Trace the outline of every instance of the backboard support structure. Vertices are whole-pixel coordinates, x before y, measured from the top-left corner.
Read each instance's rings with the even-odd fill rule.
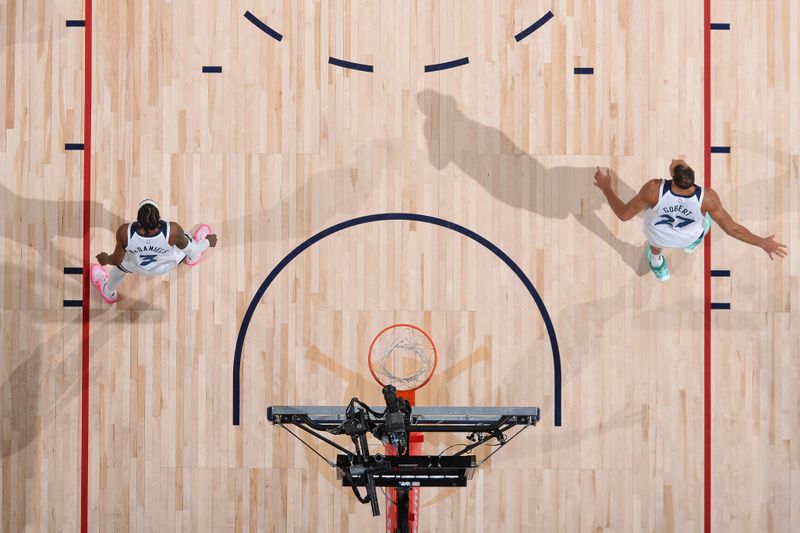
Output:
[[[416,407],[399,397],[391,385],[383,390],[387,405],[383,412],[374,409],[355,398],[346,406],[270,406],[267,411],[268,421],[285,429],[291,425],[337,449],[336,462],[327,460],[307,442],[302,441],[335,468],[343,486],[351,487],[359,501],[371,504],[374,516],[380,515],[376,487],[390,487],[396,498],[395,520],[387,522],[387,531],[393,533],[410,533],[418,522],[418,497],[410,492],[425,486],[445,487],[465,487],[476,469],[523,430],[540,421],[539,407],[468,407],[462,406]],[[465,433],[470,443],[447,455],[443,449],[439,454],[421,455],[422,440],[418,442],[417,454],[412,454],[413,435],[433,432]],[[393,446],[398,455],[369,453],[367,434]],[[493,444],[495,449],[480,462],[470,453],[479,446]],[[331,439],[328,435],[349,435],[355,448],[350,450]],[[358,492],[361,487],[366,488],[366,496]],[[507,434],[512,428],[519,428],[512,435]]]
[[[337,475],[344,486],[350,486],[360,503],[370,503],[374,517],[380,514],[376,488],[386,488],[386,533],[417,533],[419,524],[419,501],[420,487],[465,487],[479,466],[528,426],[535,425],[540,417],[538,407],[416,407],[416,391],[428,383],[435,372],[438,356],[434,342],[422,328],[411,324],[394,324],[381,330],[370,345],[368,356],[369,370],[382,389],[386,409],[380,412],[354,397],[347,406],[326,407],[314,406],[273,406],[268,408],[267,417],[270,422],[286,429],[286,425],[293,425],[343,453],[337,455],[335,463],[326,459],[308,443],[294,433],[290,432],[337,470]],[[436,455],[423,455],[424,436],[426,432],[466,433],[469,444],[458,445],[462,448],[446,455],[454,446],[446,448]],[[481,445],[494,445],[494,450],[480,462],[470,452]],[[375,437],[384,444],[385,453],[371,454],[367,436]],[[348,449],[327,436],[347,435],[352,439],[353,450]],[[518,425],[519,430],[509,437],[506,433]],[[360,488],[366,489],[366,495],[361,495]]]

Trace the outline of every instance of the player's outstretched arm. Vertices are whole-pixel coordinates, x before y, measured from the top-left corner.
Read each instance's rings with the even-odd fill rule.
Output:
[[[651,180],[646,183],[635,197],[626,203],[621,200],[614,192],[611,185],[611,178],[610,174],[602,172],[598,166],[594,179],[594,185],[598,187],[605,195],[613,211],[618,218],[623,221],[629,220],[641,212],[646,208],[657,204],[659,180]]]
[[[104,266],[110,264],[116,266],[121,265],[126,253],[125,249],[127,245],[128,238],[127,233],[128,225],[121,225],[116,232],[116,244],[113,253],[109,255],[108,253],[102,252],[96,256],[96,258],[99,264]]]
[[[720,199],[717,193],[710,188],[706,188],[703,206],[717,224],[729,235],[741,241],[762,248],[769,256],[771,260],[775,258],[772,256],[785,257],[788,252],[787,246],[774,240],[774,235],[766,237],[761,237],[754,234],[745,227],[735,222],[730,215],[723,207]]]

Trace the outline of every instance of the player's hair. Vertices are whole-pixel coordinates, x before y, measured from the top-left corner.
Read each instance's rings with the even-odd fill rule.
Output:
[[[676,165],[673,171],[673,181],[680,189],[688,189],[694,185],[695,179],[694,171],[690,167],[682,165]]]
[[[144,203],[139,209],[137,215],[137,220],[141,228],[148,231],[156,229],[159,227],[160,215],[158,208],[154,203]]]

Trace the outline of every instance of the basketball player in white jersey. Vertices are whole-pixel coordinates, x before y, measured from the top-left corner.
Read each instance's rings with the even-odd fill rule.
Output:
[[[644,210],[644,232],[648,240],[645,251],[651,270],[659,281],[667,281],[671,275],[666,260],[662,254],[662,248],[683,248],[688,254],[695,250],[709,231],[712,219],[729,235],[743,242],[762,248],[770,256],[785,257],[787,253],[786,245],[774,241],[774,235],[767,237],[759,237],[740,224],[736,223],[723,207],[717,193],[711,189],[698,186],[694,184],[694,171],[682,160],[672,160],[670,168],[671,180],[654,179],[647,182],[636,196],[625,204],[612,190],[610,175],[602,173],[598,167],[593,182],[605,195],[613,211],[620,220],[627,221]]]
[[[192,266],[196,266],[206,248],[216,246],[217,238],[206,223],[198,227],[193,237],[189,237],[178,223],[161,220],[157,204],[151,200],[144,200],[139,205],[136,222],[120,226],[116,233],[116,247],[112,254],[102,252],[96,256],[99,264],[92,264],[90,270],[90,279],[106,302],[113,305],[118,299],[116,291],[125,275],[132,273],[146,275],[155,275],[168,273],[182,263]],[[110,272],[106,271],[104,265],[114,265]]]

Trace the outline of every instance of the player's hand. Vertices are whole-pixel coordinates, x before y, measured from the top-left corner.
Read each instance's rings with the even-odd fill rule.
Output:
[[[98,262],[101,266],[105,266],[109,264],[110,258],[109,254],[105,252],[104,252],[97,254],[96,258]]]
[[[774,235],[765,238],[761,247],[769,256],[771,260],[774,260],[773,254],[774,255],[781,258],[785,257],[788,253],[788,249],[786,245],[778,242],[774,240]]]
[[[215,247],[217,243],[217,235],[215,234],[208,234],[205,238],[209,241],[210,247]]]
[[[603,174],[598,166],[594,176],[594,185],[600,189],[601,191],[605,192],[611,188],[611,178],[610,174]]]

